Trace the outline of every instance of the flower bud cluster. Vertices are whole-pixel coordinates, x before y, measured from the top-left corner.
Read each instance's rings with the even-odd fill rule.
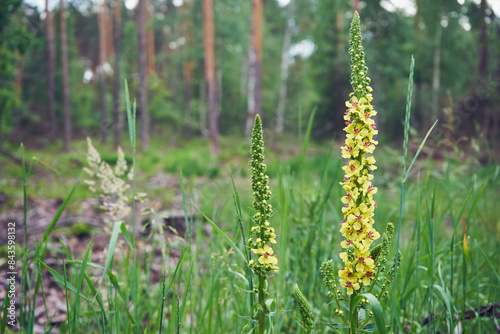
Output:
[[[270,225],[269,220],[273,212],[272,205],[268,203],[272,195],[269,186],[269,178],[266,174],[267,167],[264,161],[264,147],[262,125],[261,120],[258,114],[255,119],[251,142],[251,184],[253,192],[253,208],[258,211],[253,215],[253,221],[255,225],[251,229],[252,237],[248,238],[248,243],[254,253],[259,255],[258,261],[250,260],[248,265],[260,276],[265,276],[268,271],[273,270],[278,271],[277,265],[278,259],[273,255],[274,251],[268,244],[276,244],[276,234],[274,229]]]
[[[294,289],[294,295],[298,305],[299,310],[302,320],[302,325],[305,333],[311,333],[314,328],[314,319],[312,311],[310,306],[306,299],[297,285],[296,283]]]
[[[337,287],[336,284],[334,273],[334,269],[333,260],[329,260],[324,262],[323,262],[320,267],[320,272],[323,277],[323,280],[325,284],[328,288],[329,289],[328,294],[331,298],[332,296],[331,291],[335,291]]]
[[[348,296],[352,294],[363,286],[369,285],[374,275],[375,262],[370,253],[370,244],[381,236],[373,227],[374,221],[373,217],[376,203],[372,196],[377,193],[377,188],[372,185],[373,176],[370,172],[376,169],[375,160],[372,154],[378,142],[373,139],[377,133],[375,121],[371,118],[377,114],[370,102],[373,100],[372,89],[369,85],[370,80],[366,75],[368,69],[365,64],[363,48],[361,44],[361,35],[359,17],[356,11],[353,19],[350,31],[350,52],[352,64],[352,71],[351,82],[355,93],[350,93],[350,100],[346,102],[347,109],[344,118],[346,122],[345,130],[347,134],[345,144],[342,148],[342,157],[349,160],[347,164],[343,169],[345,173],[342,185],[346,193],[342,198],[344,218],[341,223],[340,231],[345,238],[340,245],[348,251],[339,254],[345,265],[339,272],[341,286],[346,288]]]

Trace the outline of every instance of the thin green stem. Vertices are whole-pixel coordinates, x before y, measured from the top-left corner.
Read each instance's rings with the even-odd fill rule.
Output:
[[[257,321],[258,321],[259,334],[264,334],[266,329],[266,311],[265,313],[266,308],[265,291],[266,277],[264,276],[259,276],[258,298],[260,309],[258,313],[258,317]]]

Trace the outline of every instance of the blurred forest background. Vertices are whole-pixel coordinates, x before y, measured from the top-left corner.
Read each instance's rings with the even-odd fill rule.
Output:
[[[211,143],[212,153],[218,154],[218,136],[237,136],[249,131],[254,114],[262,114],[264,127],[277,136],[295,135],[312,109],[317,108],[312,134],[317,139],[342,139],[344,103],[351,89],[349,82],[348,31],[353,9],[360,12],[370,77],[372,81],[381,140],[399,140],[402,136],[410,57],[415,54],[416,64],[412,123],[414,134],[424,134],[436,118],[440,120],[438,130],[433,136],[435,144],[480,145],[480,140],[494,143],[499,134],[500,92],[500,4],[495,0],[354,0],[138,0],[73,0],[69,1],[43,0],[1,0],[0,26],[0,137],[4,145],[24,143],[29,147],[41,149],[54,141],[68,150],[70,141],[88,136],[118,145],[125,135],[125,114],[124,81],[128,80],[131,96],[137,98],[138,135],[143,149],[148,148],[150,136],[164,141],[204,137]]]

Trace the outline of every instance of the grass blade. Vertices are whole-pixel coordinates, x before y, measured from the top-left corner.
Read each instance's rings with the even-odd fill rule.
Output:
[[[195,205],[193,204],[197,209],[203,216],[212,226],[215,230],[223,239],[225,241],[231,246],[239,257],[246,263],[246,258],[244,254],[242,252],[230,238],[209,218]]]

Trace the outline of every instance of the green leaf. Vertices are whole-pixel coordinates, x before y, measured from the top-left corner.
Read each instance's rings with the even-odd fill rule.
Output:
[[[107,256],[104,268],[103,276],[102,276],[97,290],[99,291],[103,281],[108,271],[111,264],[120,231],[121,231],[125,239],[131,248],[133,248],[132,243],[124,222],[116,222],[115,221],[110,239]]]
[[[343,328],[347,329],[350,327],[346,325],[341,323],[326,323],[327,326],[331,328]]]
[[[377,330],[377,326],[374,324],[369,324],[365,326],[361,329],[362,333],[364,330],[364,332],[373,333]]]
[[[53,269],[47,265],[42,261],[39,258],[38,260],[49,272],[62,286],[67,285],[67,288],[75,293],[76,293],[82,298],[92,303],[93,303],[93,301],[81,293],[72,285],[68,282],[58,273]]]
[[[386,328],[384,318],[384,313],[380,304],[380,303],[374,295],[370,293],[366,293],[361,295],[365,297],[365,298],[369,300],[369,304],[371,309],[372,309],[374,316],[376,325],[379,333],[381,334],[385,334],[386,332]]]

